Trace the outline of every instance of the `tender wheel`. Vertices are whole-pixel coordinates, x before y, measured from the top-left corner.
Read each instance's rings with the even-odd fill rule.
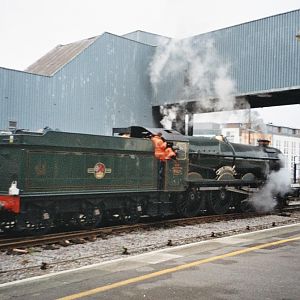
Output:
[[[31,209],[27,215],[23,216],[22,214],[18,216],[16,223],[16,231],[20,233],[27,233],[32,235],[39,234],[39,235],[43,234],[47,234],[53,227],[53,219],[50,210],[40,209],[36,208],[38,209]]]
[[[5,219],[5,221],[0,221],[0,230],[1,230],[6,233],[13,234],[16,230],[16,221],[15,217],[12,216],[11,219],[5,218],[3,217],[3,219],[0,213],[0,220],[4,220]]]
[[[74,216],[75,225],[77,225],[82,228],[87,229],[91,229],[97,227],[101,224],[103,216],[103,211],[104,211],[101,205],[93,205],[89,204],[82,212],[76,214],[75,218]]]
[[[221,190],[219,191],[212,191],[208,200],[208,208],[211,213],[216,214],[224,214],[228,212],[232,204],[232,197],[231,193],[226,191],[227,190]]]
[[[122,210],[121,217],[122,222],[126,224],[134,224],[139,222],[142,210],[141,206],[137,204],[138,203],[134,200],[130,200],[130,198],[125,204]]]
[[[205,200],[204,193],[201,193],[197,191],[198,190],[192,188],[185,193],[181,195],[177,198],[176,204],[176,208],[179,215],[185,217],[194,217],[200,214],[200,212],[205,210]]]

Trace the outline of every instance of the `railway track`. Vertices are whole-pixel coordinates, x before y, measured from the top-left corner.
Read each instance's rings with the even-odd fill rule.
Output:
[[[299,213],[291,214],[292,208],[288,210],[280,211],[270,214],[255,214],[257,213],[232,214],[213,216],[206,216],[184,219],[177,219],[137,224],[132,226],[113,226],[90,231],[77,231],[66,233],[49,234],[44,236],[36,237],[16,238],[0,237],[0,245],[6,261],[6,254],[23,254],[20,252],[11,250],[24,250],[24,254],[28,253],[30,255],[7,255],[7,263],[0,268],[0,282],[6,282],[45,274],[51,272],[61,270],[66,270],[105,261],[112,258],[119,258],[127,254],[132,255],[163,248],[171,246],[184,245],[190,243],[242,233],[270,228],[270,227],[299,222]],[[70,241],[67,245],[74,245],[76,248],[62,249],[66,241]],[[223,224],[231,220],[238,221],[228,223],[229,226],[217,225],[218,220]],[[82,246],[76,245],[80,243],[75,239],[83,239],[87,244]],[[125,233],[139,230],[139,233],[132,235],[126,235]],[[96,240],[95,244],[88,243],[89,240]],[[293,206],[295,210],[299,212],[299,206]],[[106,242],[107,237],[111,236],[112,240]],[[44,250],[55,250],[55,252],[43,251]],[[192,225],[203,224],[203,226],[194,226]],[[188,231],[193,233],[189,234],[184,233]],[[280,214],[281,220],[277,220]],[[191,225],[191,227],[186,228],[184,227]],[[159,239],[156,237],[159,232]],[[258,217],[262,217],[262,222]],[[252,222],[251,218],[256,218]],[[241,227],[241,221],[244,225]],[[211,225],[203,223],[212,223]]]
[[[249,213],[230,213],[232,214],[218,215],[212,215],[181,219],[172,219],[154,222],[140,223],[132,225],[124,225],[107,227],[94,229],[50,234],[38,236],[22,237],[11,238],[6,236],[0,236],[0,251],[18,249],[22,250],[27,248],[41,246],[55,244],[59,244],[63,246],[91,241],[93,241],[98,238],[104,238],[109,235],[114,234],[114,235],[131,232],[139,230],[147,230],[176,226],[185,226],[213,222],[223,221],[261,216],[267,214]]]

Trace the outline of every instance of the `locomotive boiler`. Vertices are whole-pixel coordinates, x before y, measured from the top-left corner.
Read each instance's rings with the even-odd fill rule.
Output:
[[[256,147],[229,143],[225,140],[203,137],[187,137],[173,130],[133,126],[125,129],[120,129],[118,133],[127,132],[130,138],[71,133],[48,130],[39,133],[20,130],[0,134],[0,230],[5,231],[18,231],[41,232],[58,226],[73,226],[88,227],[101,226],[104,222],[117,219],[125,223],[137,222],[141,216],[156,216],[163,217],[173,215],[187,217],[210,211],[223,214],[232,208],[239,208],[251,192],[263,185],[267,174],[280,168],[280,150],[263,145]],[[177,150],[176,159],[165,162],[164,176],[159,179],[159,164],[154,155],[154,147],[148,135],[160,132],[168,144]],[[158,184],[159,180],[163,180],[162,184]]]

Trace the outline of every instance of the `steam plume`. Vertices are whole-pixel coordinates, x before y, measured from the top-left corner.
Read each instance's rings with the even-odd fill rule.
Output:
[[[197,101],[197,105],[193,107],[195,113],[211,111],[230,110],[234,109],[236,102],[234,95],[235,89],[235,83],[231,78],[229,73],[230,65],[224,63],[217,53],[213,40],[207,40],[201,43],[194,39],[177,40],[173,39],[157,48],[156,52],[152,61],[149,66],[150,80],[156,97],[160,97],[161,90],[168,88],[166,84],[175,81],[181,83],[181,88],[176,87],[177,93],[173,99],[167,99],[171,102],[175,102],[179,103],[191,101]],[[174,110],[167,109],[163,111],[165,117],[161,124],[166,124],[165,119],[169,120],[175,117]],[[185,111],[185,105],[179,104],[181,111]]]
[[[180,109],[179,107],[175,105],[169,108],[161,106],[160,108],[160,112],[163,117],[161,121],[160,122],[165,129],[171,129],[172,127],[173,122],[176,118],[177,114]]]
[[[289,174],[288,170],[283,168],[276,172],[271,172],[264,187],[257,193],[252,196],[249,201],[254,207],[257,211],[262,212],[268,212],[273,210],[277,203],[275,197],[278,195],[283,196],[289,191],[290,187],[290,181]]]

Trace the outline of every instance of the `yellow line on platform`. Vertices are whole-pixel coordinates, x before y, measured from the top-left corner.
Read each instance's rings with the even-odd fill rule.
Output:
[[[203,264],[215,261],[222,259],[239,255],[251,252],[257,250],[266,248],[286,243],[295,241],[300,240],[300,236],[282,240],[263,244],[232,252],[200,260],[185,264],[155,272],[140,276],[121,281],[111,284],[103,286],[82,292],[64,297],[57,299],[58,300],[72,300],[93,295],[102,292],[116,288],[143,281],[152,278],[179,271],[194,267]]]

